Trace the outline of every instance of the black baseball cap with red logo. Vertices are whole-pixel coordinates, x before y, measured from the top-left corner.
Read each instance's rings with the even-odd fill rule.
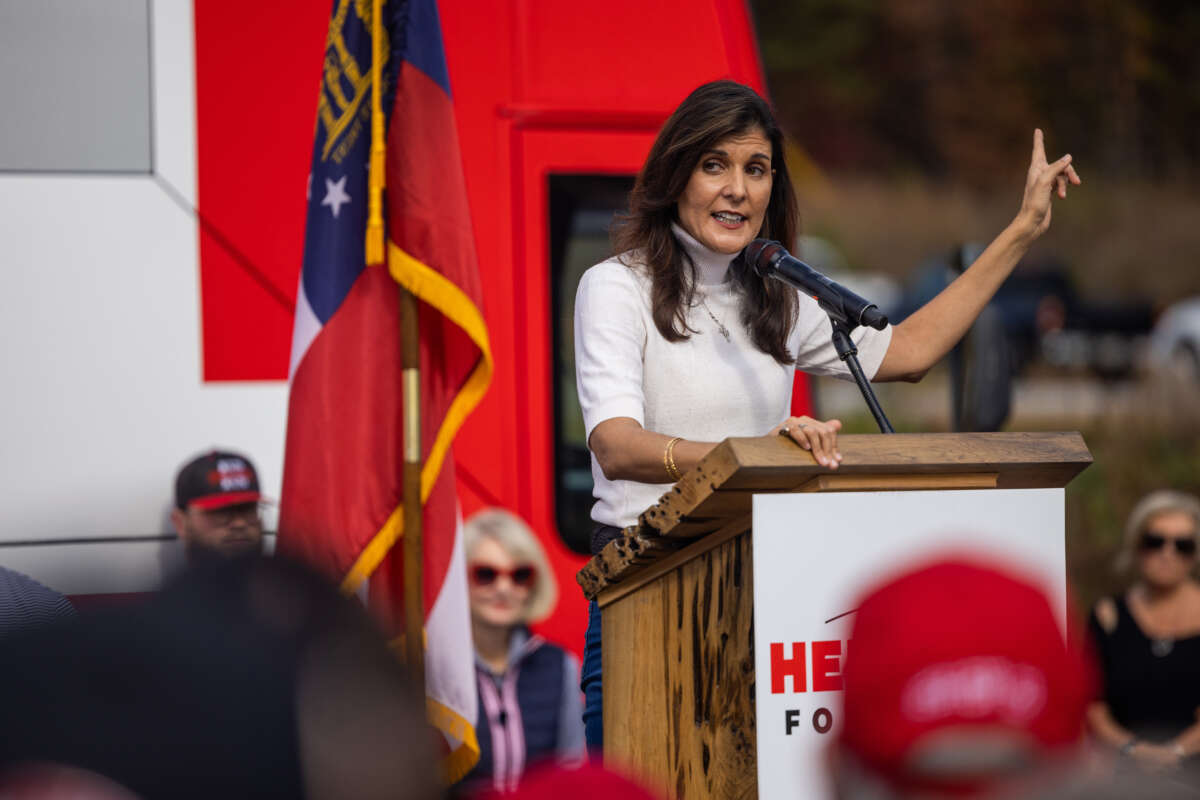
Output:
[[[182,510],[190,507],[206,510],[259,501],[261,497],[257,474],[251,462],[239,454],[230,452],[212,451],[194,459],[182,467],[176,478],[175,491],[176,507]]]

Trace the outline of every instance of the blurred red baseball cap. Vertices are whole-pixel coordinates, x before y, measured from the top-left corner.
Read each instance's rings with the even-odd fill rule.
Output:
[[[859,605],[844,670],[845,703],[840,748],[865,769],[899,789],[932,789],[969,794],[1027,770],[1030,766],[1073,752],[1081,737],[1086,706],[1093,692],[1094,675],[1081,647],[1066,641],[1044,592],[1031,581],[996,567],[963,559],[939,561],[906,573],[866,593]]]
[[[557,800],[565,798],[572,800],[612,800],[617,797],[623,800],[660,800],[660,798],[632,780],[599,765],[589,763],[576,768],[550,767],[536,768],[525,775],[516,791],[505,793],[489,790],[476,796],[475,800]]]

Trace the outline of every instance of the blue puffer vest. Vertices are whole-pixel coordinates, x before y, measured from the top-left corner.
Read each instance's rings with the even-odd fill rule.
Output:
[[[565,651],[537,636],[530,636],[526,629],[519,629],[514,633],[507,671],[498,677],[477,660],[476,672],[479,709],[475,735],[480,747],[480,760],[467,777],[467,781],[489,781],[495,788],[502,791],[515,788],[527,765],[555,756],[559,742],[559,715],[563,704]]]

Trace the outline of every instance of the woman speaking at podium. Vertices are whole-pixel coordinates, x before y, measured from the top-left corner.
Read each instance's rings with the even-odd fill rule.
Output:
[[[601,549],[723,438],[788,434],[820,464],[835,470],[842,459],[836,445],[840,421],[789,416],[794,370],[850,378],[832,343],[830,320],[813,299],[779,282],[761,277],[738,256],[754,238],[772,238],[789,247],[794,243],[798,221],[797,202],[784,158],[783,136],[767,103],[751,89],[731,81],[715,81],[693,90],[664,124],[635,183],[628,212],[619,219],[613,234],[616,256],[589,269],[580,281],[574,310],[577,386],[587,433],[595,485],[593,554]],[[875,381],[918,380],[957,343],[1032,243],[1049,226],[1052,194],[1065,198],[1067,184],[1080,182],[1068,155],[1047,164],[1041,130],[1037,130],[1020,212],[963,275],[902,323],[879,330],[860,326],[852,334],[865,375]],[[599,610],[592,602],[582,675],[589,746],[602,744]]]

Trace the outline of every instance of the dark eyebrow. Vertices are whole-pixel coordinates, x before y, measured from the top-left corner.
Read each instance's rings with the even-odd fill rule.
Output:
[[[717,155],[724,157],[728,157],[729,156],[728,152],[720,149],[713,148],[706,152],[704,156]],[[771,159],[769,155],[759,152],[751,154],[751,158],[757,158],[762,159],[770,163]]]

